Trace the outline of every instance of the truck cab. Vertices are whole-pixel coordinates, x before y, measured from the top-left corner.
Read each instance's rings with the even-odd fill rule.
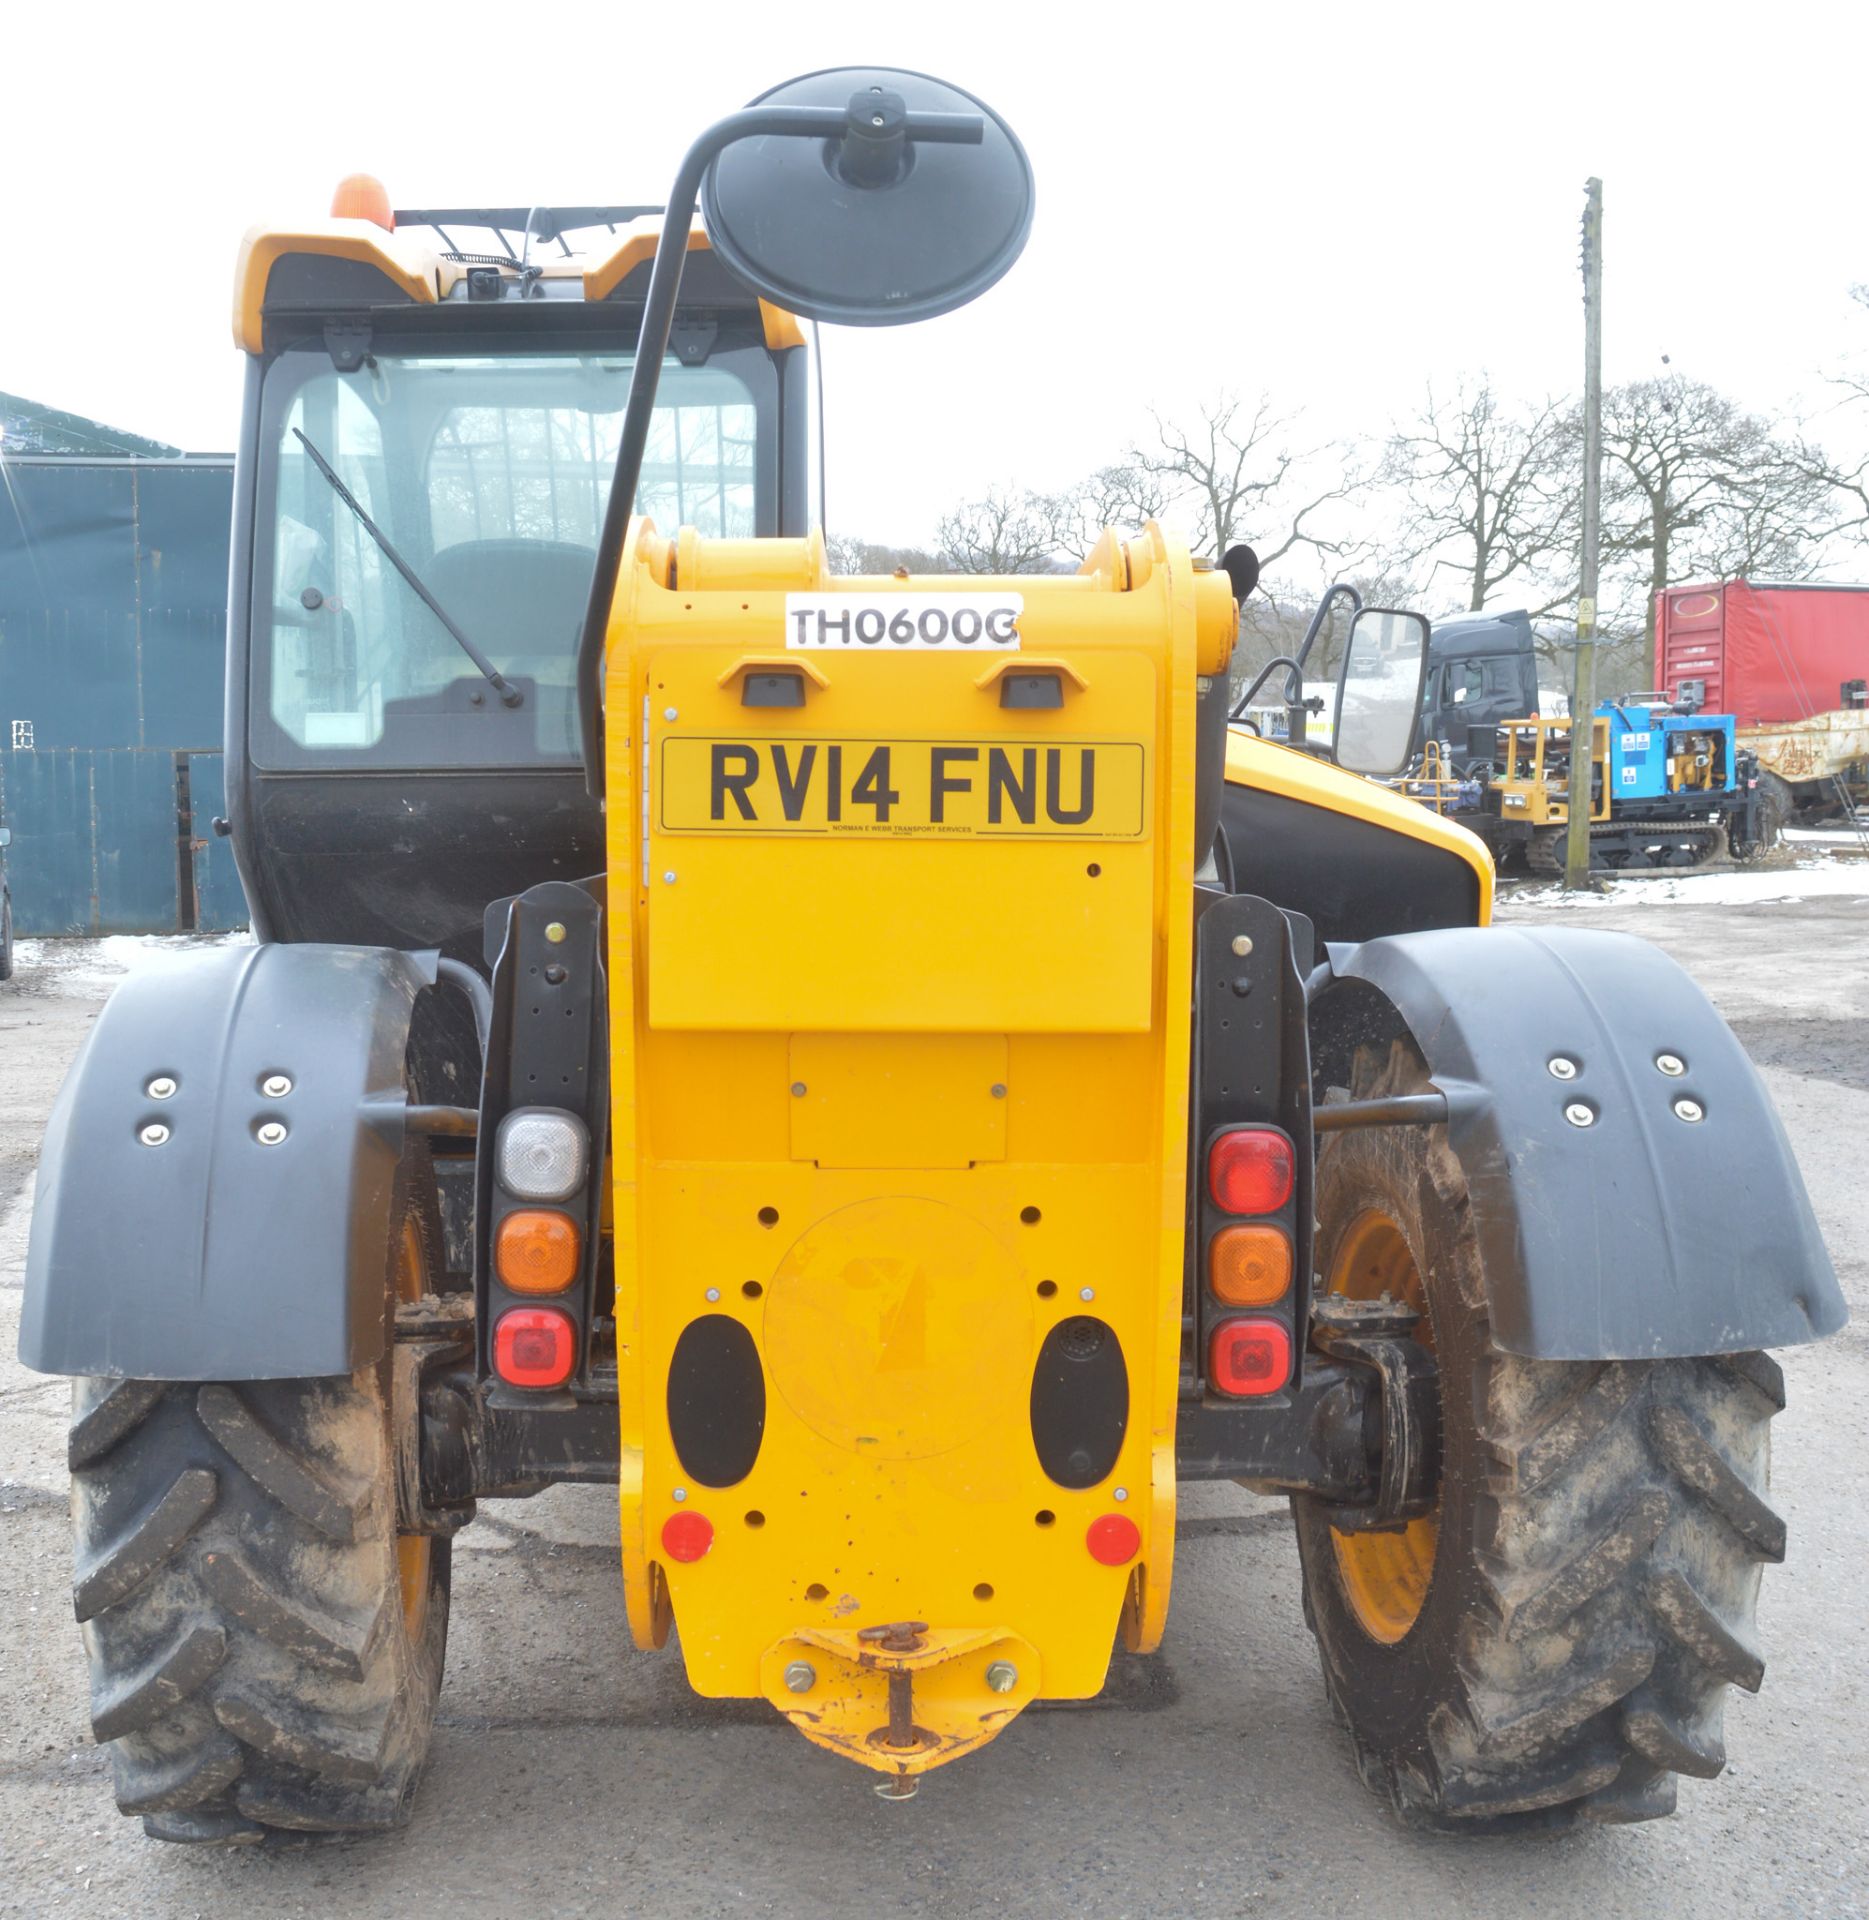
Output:
[[[1537,666],[1530,615],[1522,609],[1499,614],[1477,613],[1442,620],[1432,630],[1427,678],[1424,684],[1422,739],[1446,743],[1454,770],[1462,772],[1472,763],[1491,764],[1496,757],[1495,729],[1504,721],[1534,716],[1539,712]]]

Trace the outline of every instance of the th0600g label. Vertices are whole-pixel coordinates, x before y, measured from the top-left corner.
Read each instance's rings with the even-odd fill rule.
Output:
[[[785,646],[792,650],[845,650],[875,653],[946,650],[977,653],[1017,651],[1021,644],[1017,623],[1023,611],[1022,593],[954,591],[876,595],[787,593],[785,611]]]

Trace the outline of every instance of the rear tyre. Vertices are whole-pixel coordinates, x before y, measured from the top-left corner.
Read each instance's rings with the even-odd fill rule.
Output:
[[[1443,1449],[1437,1513],[1393,1534],[1338,1533],[1317,1501],[1293,1501],[1307,1604],[1332,1709],[1352,1733],[1361,1775],[1412,1825],[1466,1832],[1650,1819],[1673,1810],[1677,1773],[1711,1777],[1723,1769],[1722,1713],[1726,1687],[1760,1685],[1754,1614],[1762,1563],[1784,1557],[1784,1525],[1766,1503],[1769,1421],[1784,1402],[1782,1373],[1764,1354],[1640,1363],[1544,1363],[1501,1353],[1491,1345],[1481,1265],[1464,1178],[1441,1129],[1389,1128],[1334,1135],[1320,1159],[1318,1271],[1328,1289],[1365,1298],[1387,1291],[1423,1307],[1441,1373]],[[1357,1098],[1424,1091],[1427,1071],[1410,1045],[1398,1041],[1388,1053],[1358,1055]]]
[[[111,1753],[118,1805],[159,1839],[224,1845],[257,1843],[275,1830],[365,1831],[402,1823],[427,1752],[445,1652],[450,1567],[447,1541],[398,1534],[388,1363],[347,1377],[218,1384],[77,1380],[69,1445],[76,1554],[74,1598],[90,1665],[94,1734]],[[393,1211],[390,1271],[394,1293],[419,1298],[441,1257],[432,1170],[421,1148],[406,1158]]]
[[[0,981],[11,979],[14,969],[14,949],[10,902],[0,898]]]

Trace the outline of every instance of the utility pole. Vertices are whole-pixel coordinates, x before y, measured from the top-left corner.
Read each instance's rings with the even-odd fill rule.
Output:
[[[1602,184],[1594,177],[1586,181],[1586,203],[1582,224],[1582,262],[1585,314],[1584,457],[1580,578],[1571,705],[1571,752],[1564,887],[1568,890],[1588,890],[1591,794],[1594,736],[1594,655],[1599,577],[1600,499],[1602,452]]]

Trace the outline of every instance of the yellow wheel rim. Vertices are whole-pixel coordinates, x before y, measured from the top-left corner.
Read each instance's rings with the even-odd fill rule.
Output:
[[[425,1628],[430,1580],[432,1541],[427,1535],[399,1534],[397,1548],[400,1595],[405,1628],[411,1641],[419,1641]],[[396,1275],[396,1297],[399,1304],[419,1301],[428,1290],[427,1262],[420,1229],[413,1212],[404,1218],[397,1252]]]
[[[1342,1588],[1358,1623],[1373,1640],[1388,1646],[1402,1641],[1418,1619],[1429,1591],[1439,1532],[1438,1504],[1435,1512],[1407,1523],[1400,1531],[1376,1533],[1331,1531]],[[1339,1242],[1327,1281],[1330,1293],[1357,1299],[1391,1298],[1404,1301],[1422,1315],[1416,1337],[1432,1349],[1433,1337],[1422,1280],[1402,1229],[1386,1214],[1373,1208],[1357,1216]]]

